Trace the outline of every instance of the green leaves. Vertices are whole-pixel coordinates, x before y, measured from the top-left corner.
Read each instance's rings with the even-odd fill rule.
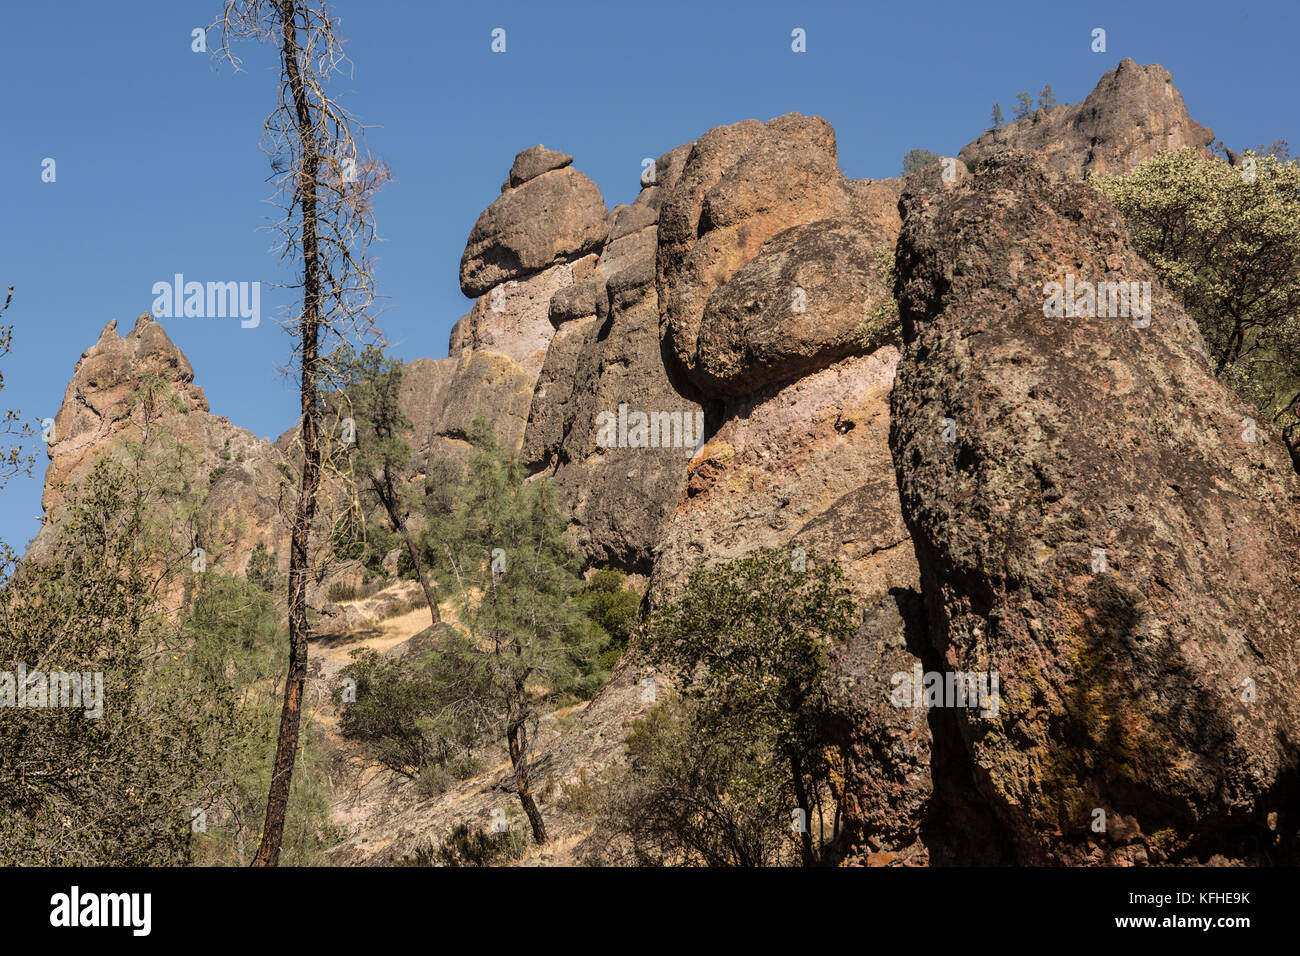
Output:
[[[1137,167],[1129,176],[1102,180],[1094,184],[1124,216],[1131,240],[1200,325],[1215,372],[1289,435],[1297,430],[1296,402],[1300,400],[1300,161],[1282,162],[1277,156],[1246,152],[1235,167],[1220,161],[1206,161],[1190,148],[1161,153]]]
[[[730,562],[695,569],[679,597],[655,611],[642,631],[639,647],[649,661],[673,673],[682,687],[680,703],[657,707],[629,742],[629,755],[646,766],[650,779],[625,781],[623,794],[614,798],[626,828],[643,853],[654,854],[646,839],[669,851],[712,864],[757,865],[772,861],[775,848],[789,841],[790,812],[798,808],[821,819],[823,803],[834,800],[822,727],[824,722],[822,691],[828,647],[855,635],[858,615],[839,568],[796,553],[762,550]],[[825,830],[819,830],[816,852],[810,834],[801,835],[801,857],[810,864],[824,848]],[[631,819],[637,814],[659,822],[650,830]],[[729,841],[718,842],[710,826],[732,834]]]

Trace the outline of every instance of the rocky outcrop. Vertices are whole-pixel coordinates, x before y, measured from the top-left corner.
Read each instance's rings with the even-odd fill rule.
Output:
[[[69,490],[79,484],[102,454],[122,454],[122,441],[140,445],[147,429],[153,437],[147,447],[158,454],[157,434],[192,457],[186,468],[193,496],[202,506],[195,545],[205,548],[208,566],[241,572],[259,539],[280,553],[282,567],[287,567],[286,532],[278,510],[279,454],[272,444],[212,414],[188,359],[172,342],[161,325],[147,313],[140,316],[127,336],[118,335],[116,319],[107,324],[96,343],[79,358],[45,449],[51,463],[46,471],[42,503],[47,519],[28,553],[36,561],[57,546],[62,504]]]
[[[507,186],[498,199],[481,214],[471,232],[460,265],[461,290],[469,297],[480,296],[506,281],[538,273],[559,262],[574,260],[598,250],[606,234],[606,207],[598,189],[591,180],[568,164],[535,174],[536,170],[555,161],[526,151],[516,158]],[[518,185],[511,185],[522,176]]]
[[[664,344],[686,376],[707,394],[745,394],[746,373],[754,372],[755,388],[811,368],[797,358],[801,351],[824,351],[824,365],[843,357],[844,325],[858,325],[845,314],[823,319],[819,338],[804,321],[794,273],[833,275],[837,262],[823,257],[846,254],[845,239],[854,226],[816,225],[771,247],[767,258],[741,277],[730,298],[714,299],[722,287],[764,250],[764,244],[786,230],[858,212],[855,194],[836,162],[835,133],[825,119],[792,113],[762,124],[754,119],[710,130],[695,143],[660,212],[659,243],[656,270]],[[761,329],[775,341],[754,363],[741,362],[735,352]],[[702,336],[702,330],[719,320],[727,324],[722,343]],[[815,258],[794,267],[789,256],[800,245]],[[843,299],[813,305],[836,312]],[[780,342],[780,338],[798,338],[797,328],[814,341]],[[787,352],[795,356],[782,366]],[[762,301],[754,297],[762,285]]]
[[[492,420],[505,447],[521,449],[529,412],[557,326],[594,301],[598,255],[606,240],[608,215],[597,187],[570,165],[573,157],[538,146],[518,153],[499,198],[481,214],[469,237],[461,262],[461,290],[478,298],[470,312],[454,324],[449,340],[449,357],[458,361],[441,409],[432,425],[431,446],[456,456],[466,450],[459,443],[476,414]],[[552,300],[568,303],[552,317]]]
[[[1199,148],[1208,159],[1213,132],[1191,119],[1169,72],[1159,65],[1140,65],[1126,57],[1116,68],[1104,74],[1094,90],[1082,103],[1042,110],[983,135],[960,151],[959,158],[972,163],[1000,148],[1014,148],[1033,154],[1056,170],[1074,177],[1122,175],[1162,150],[1175,150],[1188,146]]]
[[[465,350],[501,354],[529,374],[534,382],[541,369],[555,328],[549,314],[552,297],[588,277],[595,268],[596,256],[588,256],[574,263],[562,263],[522,280],[507,280],[478,298],[470,312],[453,327],[449,344],[449,355],[456,356]]]
[[[697,389],[709,411],[709,440],[689,464],[686,483],[657,544],[650,600],[660,602],[683,584],[690,569],[768,546],[840,564],[857,599],[872,607],[857,638],[832,650],[832,677],[826,686],[832,727],[827,731],[841,755],[846,788],[856,794],[845,819],[848,852],[866,857],[876,852],[910,864],[929,859],[921,833],[930,804],[929,731],[924,711],[898,711],[875,692],[882,660],[909,672],[917,659],[908,648],[899,603],[917,592],[919,574],[898,505],[888,445],[888,397],[898,353],[891,345],[898,328],[888,277],[898,228],[899,181],[847,181],[837,167],[833,132],[825,121],[793,114],[762,124],[750,121],[709,131],[689,149],[680,178],[665,191],[659,229],[656,276],[664,362]]]
[[[685,485],[687,462],[700,443],[704,413],[688,384],[675,382],[661,355],[654,263],[657,245],[657,216],[663,195],[679,175],[688,147],[679,147],[657,160],[653,182],[645,183],[634,204],[615,208],[594,274],[551,298],[550,319],[559,325],[534,392],[524,444],[525,458],[534,469],[552,480],[569,515],[576,544],[593,560],[648,575],[662,530]],[[633,427],[639,415],[646,415],[650,428],[643,444]]]
[[[698,567],[769,547],[841,566],[863,616],[856,636],[828,650],[824,732],[842,805],[843,855],[865,864],[1154,863],[1204,861],[1254,835],[1296,830],[1300,791],[1300,644],[1300,490],[1279,437],[1262,423],[1243,441],[1247,409],[1211,375],[1197,329],[1129,246],[1116,212],[1078,178],[1124,172],[1161,149],[1209,144],[1162,68],[1122,61],[1082,104],[1047,109],[975,140],[945,178],[938,164],[903,179],[847,181],[829,123],[797,114],[719,127],[657,159],[634,203],[610,209],[567,154],[537,146],[518,153],[499,194],[473,227],[460,266],[461,289],[476,301],[451,331],[448,357],[404,365],[400,404],[411,422],[410,482],[418,486],[436,456],[465,457],[471,421],[480,414],[558,496],[574,541],[587,559],[649,577],[646,604],[659,605]],[[133,396],[146,375],[164,380],[176,401],[159,411],[166,426],[198,449],[212,521],[236,528],[216,559],[240,568],[257,537],[280,535],[277,463],[292,452],[292,431],[273,447],[211,415],[187,360],[147,316],[123,339],[112,324],[79,364],[56,424],[45,497],[53,519],[36,544],[51,548],[62,489],[138,423]],[[527,862],[613,859],[603,835],[561,798],[624,758],[625,721],[648,710],[632,655],[591,704],[541,720],[536,777],[554,839]],[[479,827],[516,799],[505,753],[485,746],[481,774],[433,797],[415,785],[374,777],[340,802],[352,835],[330,855],[337,862],[395,862],[463,822]],[[1073,293],[1092,283],[1093,306],[1128,303],[1130,315],[1053,317],[1043,309],[1053,281]],[[398,591],[364,608],[334,608],[333,624],[365,623],[412,596]],[[429,630],[389,653],[413,655],[432,646]],[[344,657],[325,655],[321,679],[335,677]],[[921,696],[937,674],[938,700]]]
[[[916,586],[916,567],[898,505],[888,443],[888,398],[899,353],[889,346],[872,355],[852,357],[780,389],[770,389],[744,401],[725,405],[724,422],[690,463],[687,490],[666,530],[652,586],[657,595],[680,585],[695,565],[736,558],[759,547],[798,548],[841,564],[859,599],[875,599],[895,588]]]
[[[1300,729],[1300,630],[1300,487],[1279,437],[1261,423],[1255,442],[1242,440],[1251,411],[1212,375],[1197,327],[1129,244],[1119,214],[1089,186],[1066,182],[1022,154],[1002,153],[978,167],[974,181],[939,190],[920,181],[904,195],[898,288],[906,345],[892,394],[891,444],[903,509],[917,552],[933,641],[947,671],[1000,676],[997,712],[954,709],[973,785],[1006,827],[1021,862],[1152,863],[1205,857],[1239,831],[1263,830],[1297,798]],[[1114,281],[1149,290],[1149,317],[1094,309],[1052,318],[1054,281],[1083,296],[1084,284]]]

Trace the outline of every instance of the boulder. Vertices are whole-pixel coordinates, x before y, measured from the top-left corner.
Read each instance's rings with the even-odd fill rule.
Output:
[[[606,235],[606,208],[598,188],[587,176],[568,165],[542,172],[516,186],[509,186],[479,217],[470,234],[460,263],[460,284],[465,296],[479,297],[505,281],[524,279],[557,263],[576,259],[598,250]]]
[[[502,189],[515,188],[547,172],[569,166],[574,158],[566,153],[548,149],[540,144],[524,150],[517,154],[513,162],[508,179]]]
[[[892,339],[898,322],[889,282],[894,236],[885,234],[865,215],[822,220],[785,230],[767,241],[757,256],[737,271],[708,298],[697,343],[694,378],[709,395],[744,396],[767,385],[793,381],[859,351],[871,351]]]
[[[1265,826],[1270,814],[1297,805],[1300,755],[1300,628],[1300,486],[1278,434],[1260,422],[1253,442],[1243,421],[1256,414],[1212,374],[1198,328],[1127,241],[1123,221],[1105,197],[1017,153],[997,153],[977,168],[974,180],[943,189],[920,181],[904,195],[897,289],[906,343],[891,398],[891,446],[905,519],[916,549],[934,646],[948,672],[999,677],[996,714],[953,708],[974,786],[1006,827],[1021,863],[1132,863],[1191,860],[1234,845],[1234,833]],[[1082,298],[1073,316],[1054,317],[1058,288],[1105,282],[1137,283],[1128,316],[1107,293],[1101,317]]]
[[[660,211],[656,274],[664,341],[677,365],[699,386],[708,387],[708,377],[699,375],[698,342],[707,303],[713,292],[753,258],[768,239],[789,228],[853,211],[853,194],[837,165],[834,132],[825,120],[793,113],[762,123],[752,120],[710,130],[694,144],[674,185],[668,189]]]

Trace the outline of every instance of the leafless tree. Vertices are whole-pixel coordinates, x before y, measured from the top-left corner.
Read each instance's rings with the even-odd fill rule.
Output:
[[[0,447],[0,488],[18,474],[30,474],[35,461],[35,454],[26,451],[19,442],[5,447]],[[32,427],[21,420],[21,411],[10,409],[0,414],[0,434],[20,439],[33,435]],[[12,339],[12,326],[0,326],[0,358],[10,353]],[[9,285],[4,302],[0,307],[0,317],[8,309],[13,299],[14,287]],[[3,375],[0,373],[0,392],[4,388]]]
[[[285,323],[294,340],[291,367],[299,374],[300,418],[291,467],[298,472],[289,493],[291,531],[287,605],[290,655],[281,721],[257,866],[274,866],[278,861],[299,736],[311,625],[308,617],[307,590],[314,574],[319,582],[326,551],[313,527],[331,510],[320,506],[333,487],[330,471],[345,459],[322,397],[338,385],[326,357],[339,342],[377,340],[373,324],[374,280],[368,249],[375,238],[372,197],[389,175],[387,165],[358,151],[363,131],[357,119],[326,90],[331,80],[349,69],[335,18],[331,17],[325,0],[225,0],[222,13],[210,29],[221,34],[213,56],[238,71],[242,64],[232,45],[248,39],[276,46],[279,57],[278,103],[265,122],[262,146],[270,158],[277,199],[284,214],[276,225],[282,240],[279,252],[300,273],[292,288],[301,290],[301,304]]]

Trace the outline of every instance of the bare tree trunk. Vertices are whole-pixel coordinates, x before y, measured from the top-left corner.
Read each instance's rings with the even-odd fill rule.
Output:
[[[436,599],[413,541],[408,531],[398,505],[394,479],[385,466],[382,485],[375,483],[376,491],[387,513],[394,532],[401,537],[406,548],[431,613],[431,623],[436,626],[441,620]]]
[[[319,160],[309,102],[299,68],[295,0],[279,0],[283,41],[281,54],[295,108],[303,167],[297,183],[297,198],[302,214],[302,250],[304,286],[303,312],[300,325],[301,361],[300,401],[303,466],[292,526],[288,591],[289,661],[281,720],[261,844],[256,859],[257,866],[274,866],[278,863],[299,738],[310,626],[307,617],[307,589],[310,569],[309,542],[321,477],[321,454],[317,425],[318,353],[321,295],[320,261],[316,223],[316,201]]]
[[[529,776],[527,731],[524,725],[524,716],[522,711],[507,725],[507,738],[510,757],[515,770],[517,791],[524,811],[529,820],[535,842],[539,845],[544,844],[548,838],[544,822],[531,791],[531,782]]]
[[[402,537],[431,613],[432,624],[437,625],[441,620],[436,599],[411,537],[406,529],[404,521],[396,520],[398,534]]]

